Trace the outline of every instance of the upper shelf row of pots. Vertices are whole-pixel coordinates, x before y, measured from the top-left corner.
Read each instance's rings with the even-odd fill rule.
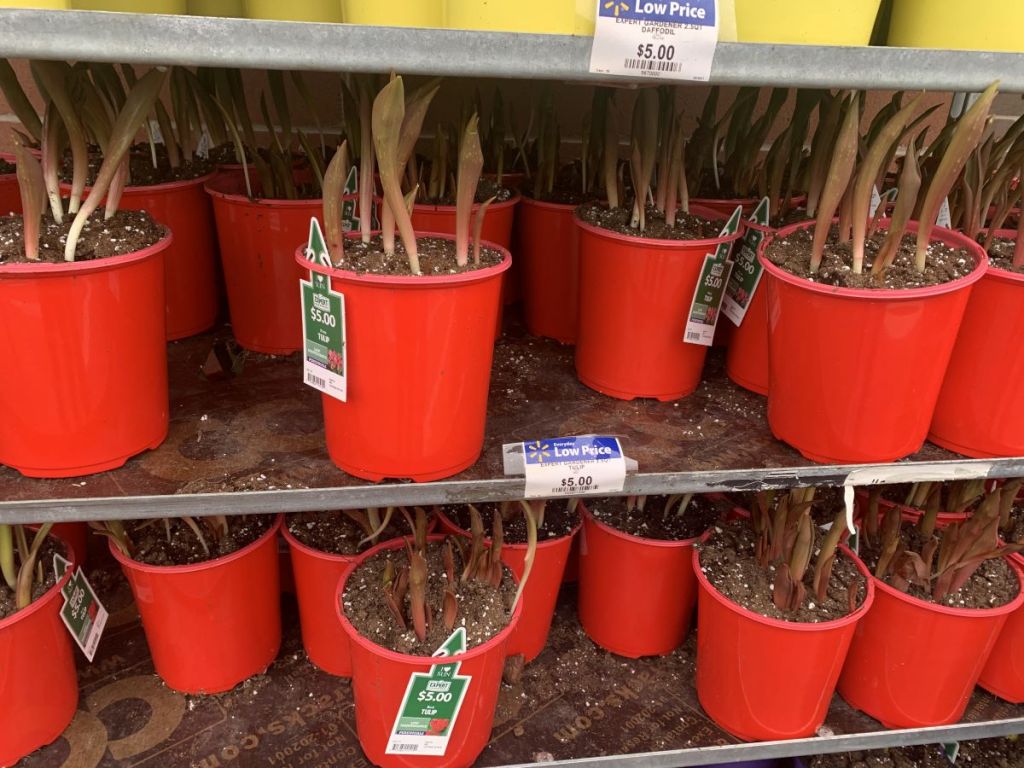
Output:
[[[1021,42],[1015,32],[1024,22],[1024,6],[1014,0],[989,0],[985,14],[964,14],[960,0],[776,0],[768,4],[760,0],[719,0],[722,40],[763,43],[835,45],[867,45],[869,41],[897,46],[951,49],[1021,51]],[[482,0],[295,0],[285,3],[274,0],[8,0],[4,6],[239,17],[301,21],[577,35],[593,36],[597,0],[521,0],[501,2]]]
[[[312,267],[302,253],[312,217],[322,218],[332,266],[313,266],[345,298],[344,346],[323,360],[322,371],[346,375],[347,398],[323,397],[328,452],[338,467],[360,478],[440,479],[463,471],[480,456],[499,307],[523,294],[529,330],[576,345],[576,369],[582,383],[613,398],[679,399],[698,387],[732,253],[737,273],[765,276],[729,296],[747,307],[729,350],[729,374],[741,385],[766,394],[772,431],[812,460],[841,463],[892,461],[917,451],[926,437],[971,456],[1024,455],[1017,376],[1024,362],[1013,336],[1024,311],[1020,297],[1022,253],[993,267],[977,238],[1013,219],[1021,191],[1015,180],[1024,155],[1024,120],[998,139],[985,131],[995,87],[925,147],[927,115],[918,98],[892,99],[863,132],[858,94],[798,92],[790,123],[774,126],[791,94],[777,89],[759,114],[757,89],[744,89],[719,118],[717,90],[709,98],[696,131],[686,138],[671,88],[640,90],[633,99],[632,156],[622,163],[612,92],[596,88],[581,161],[562,164],[552,92],[545,92],[530,131],[508,134],[502,105],[437,130],[430,153],[413,154],[437,82],[407,94],[402,81],[360,77],[344,88],[348,138],[336,152],[293,129],[283,73],[267,73],[276,121],[265,99],[260,108],[274,136],[259,152],[238,72],[152,71],[139,80],[108,65],[69,66],[34,62],[33,75],[52,100],[43,117],[35,114],[11,73],[2,84],[28,135],[42,137],[42,168],[28,149],[19,148],[18,175],[28,215],[23,240],[11,238],[0,262],[0,301],[10,310],[0,347],[13,372],[0,382],[0,461],[32,476],[73,476],[110,469],[164,440],[169,422],[165,341],[211,328],[219,311],[214,266],[219,244],[233,331],[243,348],[284,355],[302,347],[303,323],[297,283]],[[244,164],[217,174],[192,156],[203,125],[214,145],[232,136]],[[51,211],[62,211],[61,192],[71,197],[62,226],[45,218],[43,242],[55,237],[58,264],[33,261],[29,248],[48,191]],[[173,122],[162,105],[155,112],[163,142],[129,153],[129,144],[168,81]],[[145,210],[167,233],[145,217],[81,228],[106,195],[108,209]],[[787,226],[780,231],[763,218],[744,227],[739,212],[751,213],[762,190]],[[86,189],[85,135],[105,150],[95,189]],[[868,209],[873,187],[899,190],[891,221]],[[59,189],[62,123],[72,137],[72,183]],[[518,162],[534,171],[524,196],[500,186]],[[129,170],[138,181],[153,173],[152,153],[173,182],[122,185]],[[932,226],[944,199],[963,234]],[[1016,230],[985,245],[995,254],[1015,251]],[[633,189],[645,189],[650,208],[635,207]],[[483,239],[483,257],[470,259],[470,241]],[[827,242],[825,227],[837,214],[839,234]],[[292,99],[307,92],[301,77],[293,78]],[[80,234],[92,250],[73,258]],[[119,115],[108,125],[96,103]],[[900,163],[892,161],[902,143],[910,147]],[[766,156],[759,148],[781,128]],[[479,183],[481,168],[498,175]],[[355,231],[342,237],[343,217]]]

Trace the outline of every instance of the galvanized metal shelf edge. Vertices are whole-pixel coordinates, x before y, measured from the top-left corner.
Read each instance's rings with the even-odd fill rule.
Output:
[[[0,11],[0,54],[9,57],[165,64],[360,72],[394,70],[407,74],[418,74],[600,81],[589,73],[590,37],[404,28],[143,14],[4,9]],[[720,43],[710,82],[727,85],[775,85],[891,89],[917,88],[957,91],[979,91],[998,78],[1003,91],[1024,93],[1024,56],[1008,53],[866,47],[839,47]],[[644,78],[617,78],[626,83]]]

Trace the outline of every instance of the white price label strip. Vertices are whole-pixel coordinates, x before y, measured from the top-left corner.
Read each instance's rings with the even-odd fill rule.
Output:
[[[597,0],[595,32],[589,70],[594,73],[706,82],[710,77],[712,62],[719,37],[720,21],[718,0]]]
[[[619,440],[613,436],[585,436],[534,440],[504,445],[505,475],[526,475],[525,498],[556,498],[598,493],[617,493],[623,490],[627,469],[636,470],[636,462],[625,457]]]

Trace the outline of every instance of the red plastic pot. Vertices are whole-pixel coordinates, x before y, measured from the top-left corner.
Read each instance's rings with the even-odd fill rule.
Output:
[[[737,327],[728,319],[721,320],[720,324],[731,328],[731,334],[726,355],[726,375],[736,384],[755,393],[767,396],[769,385],[768,315],[767,290],[763,278],[755,291],[741,324]],[[748,221],[745,225],[749,228],[756,228],[770,235],[776,232],[774,228],[761,226]]]
[[[297,283],[302,273],[296,269],[293,257],[296,245],[308,238],[310,218],[322,216],[322,200],[249,200],[245,193],[244,180],[235,174],[225,173],[216,176],[206,184],[206,190],[212,197],[233,333],[239,344],[247,349],[268,354],[289,354],[302,348],[302,322],[300,294]]]
[[[765,617],[741,607],[724,596],[708,581],[700,567],[700,553],[695,549],[692,554],[692,567],[699,585],[696,687],[700,703],[709,716],[723,729],[744,740],[770,740],[800,738],[813,736],[824,721],[857,624],[867,613],[875,596],[869,572],[850,550],[841,545],[841,549],[868,581],[866,599],[854,612],[840,619],[815,624],[783,621]]]
[[[737,206],[742,206],[744,217],[749,216],[760,202],[760,198],[735,198],[729,199],[707,198],[695,198],[690,201],[691,209],[695,206],[715,212],[715,218],[726,219],[731,216]]]
[[[542,202],[523,197],[517,216],[518,249],[526,325],[530,334],[554,339],[564,344],[575,344],[577,334],[578,276],[578,236],[574,221],[575,205]]]
[[[206,331],[215,324],[219,308],[216,269],[217,242],[211,202],[203,187],[217,174],[212,173],[196,179],[145,186],[131,186],[124,190],[119,206],[124,210],[146,211],[157,221],[169,228],[175,237],[165,253],[164,266],[167,340],[181,339]],[[70,193],[70,185],[62,184],[62,191]]]
[[[16,173],[13,174],[4,174],[0,175],[0,216],[5,216],[11,214],[22,214],[22,206],[19,187]]]
[[[894,461],[917,451],[922,446],[972,286],[984,275],[986,256],[979,245],[963,235],[936,227],[933,238],[970,252],[978,267],[967,276],[939,286],[904,290],[845,289],[813,283],[784,271],[765,258],[764,244],[760,253],[768,299],[770,374],[768,418],[773,434],[811,460],[826,463],[865,463]],[[804,222],[779,230],[779,238],[815,224]]]
[[[735,241],[741,233],[725,238],[679,241],[645,239],[620,234],[574,219],[579,232],[579,320],[575,360],[577,375],[582,383],[603,394],[626,400],[644,396],[670,402],[693,392],[698,385],[708,347],[684,342],[689,309],[705,259],[720,243]],[[715,212],[691,206],[692,213],[710,218],[718,218]]]
[[[526,663],[533,661],[545,647],[553,617],[554,611],[570,552],[582,521],[568,536],[538,541],[532,570],[522,595],[523,609],[519,623],[508,644],[508,656],[522,654]],[[502,547],[502,561],[519,580],[523,577],[527,544],[512,544],[505,542]],[[459,526],[442,512],[438,511],[437,516],[442,532],[468,538],[470,534]]]
[[[376,482],[388,477],[427,482],[456,474],[476,462],[482,450],[493,348],[493,329],[499,309],[501,276],[511,263],[508,251],[488,242],[487,246],[503,251],[503,262],[488,268],[455,275],[417,277],[365,274],[313,265],[305,259],[302,247],[293,254],[300,269],[312,269],[330,276],[333,289],[345,295],[347,359],[347,403],[326,395],[322,397],[328,453],[334,463],[349,474]],[[422,232],[422,236],[447,237]]]
[[[691,561],[693,546],[697,538],[681,541],[666,541],[640,538],[619,531],[597,520],[581,502],[583,525],[579,538],[580,556],[578,614],[585,633],[598,645],[618,655],[633,658],[669,654],[686,639],[693,616],[697,587]]]
[[[1024,376],[1024,351],[1019,342],[1019,329],[1024,325],[1024,275],[996,268],[990,265],[982,278],[973,288],[934,411],[928,436],[930,441],[955,452],[977,458],[1018,456],[1024,454],[1024,390],[1018,385]],[[1007,231],[997,233],[1001,236],[1016,238],[1016,232]]]
[[[893,502],[883,498],[879,498],[878,506],[880,518],[884,516],[885,512],[894,506],[899,508],[902,520],[916,524],[925,512],[919,508]],[[859,487],[855,490],[854,501],[854,520],[860,526],[867,511],[869,498],[868,491]],[[962,522],[970,516],[969,512],[958,513],[954,512],[939,512],[937,516],[937,526],[941,528],[954,523]]]
[[[879,580],[873,579],[876,589],[873,607],[858,625],[839,683],[839,694],[850,704],[891,728],[929,727],[957,722],[963,716],[972,692],[1009,615],[1024,605],[1024,589],[1010,603],[995,609],[958,609],[925,602],[907,595]],[[1022,576],[1022,567],[1009,560],[1019,581]]]
[[[513,226],[516,208],[522,197],[518,193],[505,202],[494,202],[488,206],[481,232],[481,239],[511,252]],[[454,236],[456,223],[456,206],[415,204],[411,217],[416,234],[437,233]],[[513,266],[502,282],[502,304],[511,304],[520,299],[519,275],[517,266]],[[472,209],[472,217],[474,221],[480,206],[475,203]]]
[[[331,675],[350,677],[352,673],[348,637],[337,620],[335,605],[338,581],[357,556],[338,555],[324,552],[305,545],[292,535],[286,524],[280,529],[290,551],[291,564],[298,604],[303,644],[309,661]]]
[[[1024,704],[1024,654],[1020,653],[1024,645],[1024,606],[1014,611],[1008,616],[989,657],[981,673],[978,683],[983,688],[997,696],[1014,704]],[[1024,557],[1018,554],[1010,557],[1024,571]]]
[[[0,461],[31,477],[70,477],[105,471],[123,465],[129,457],[158,446],[166,437],[168,425],[168,399],[163,280],[163,253],[173,241],[170,233],[157,244],[136,253],[91,261],[54,264],[11,264],[0,266],[0,303],[5,315],[0,327],[0,357],[4,362],[4,375],[0,377]]]
[[[72,640],[59,615],[64,602],[61,590],[71,578],[73,569],[69,569],[60,581],[26,608],[0,621],[0,765],[12,766],[25,756],[57,739],[72,720],[78,705],[78,684]],[[69,559],[75,560],[73,551],[66,546]],[[48,569],[53,567],[52,562],[42,564]]]
[[[172,689],[186,693],[217,693],[227,691],[248,678],[265,670],[277,655],[281,640],[277,535],[282,520],[279,515],[268,531],[256,541],[232,554],[194,565],[158,566],[143,564],[125,556],[111,542],[110,551],[120,564],[133,592],[157,674]]]
[[[449,768],[470,768],[490,738],[508,644],[522,613],[522,603],[515,609],[508,625],[490,640],[450,659],[461,662],[458,674],[472,677],[459,712],[444,757],[390,755],[384,753],[412,672],[428,673],[438,659],[400,654],[380,647],[359,634],[344,614],[341,603],[347,580],[362,562],[384,550],[405,547],[404,540],[396,540],[378,545],[363,554],[341,578],[335,602],[338,617],[350,643],[353,667],[352,683],[357,734],[363,751],[372,763],[383,768],[430,768],[434,766]],[[430,541],[439,541],[444,537],[432,536]]]

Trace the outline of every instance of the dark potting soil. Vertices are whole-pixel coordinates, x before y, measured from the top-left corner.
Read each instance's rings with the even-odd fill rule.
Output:
[[[329,554],[350,556],[355,555],[373,546],[374,542],[359,544],[367,535],[359,525],[342,511],[320,511],[293,514],[288,516],[285,523],[290,533],[302,543],[314,549]],[[395,512],[385,529],[378,537],[379,542],[411,534],[400,513]]]
[[[651,208],[646,209],[646,229],[642,234],[630,225],[632,214],[632,205],[614,209],[610,209],[600,203],[588,203],[577,208],[577,214],[583,221],[600,228],[640,239],[673,240],[699,240],[717,238],[723,226],[723,222],[714,222],[699,216],[679,212],[674,227],[668,226],[663,215]]]
[[[451,275],[475,271],[498,265],[502,258],[500,251],[481,247],[479,264],[474,264],[471,244],[468,264],[464,267],[457,265],[455,241],[441,238],[419,237],[417,243],[420,270],[423,276]],[[390,257],[385,255],[380,237],[375,237],[367,245],[356,239],[347,239],[345,245],[345,261],[343,268],[362,274],[374,274],[408,276],[412,275],[404,246],[397,235],[395,253]]]
[[[89,219],[82,231],[77,246],[75,260],[80,262],[132,253],[155,244],[164,237],[165,232],[162,226],[156,223],[148,213],[140,211],[118,211],[110,221],[104,221],[104,214],[101,206]],[[73,217],[65,214],[64,224],[56,224],[48,214],[43,217],[40,227],[40,262],[55,263],[64,263],[64,246]],[[23,222],[21,216],[0,217],[0,265],[7,263],[28,263],[24,253]]]
[[[16,165],[0,158],[0,175],[8,175],[16,173]]]
[[[733,602],[760,615],[784,621],[804,623],[817,623],[839,619],[851,612],[849,594],[850,584],[858,584],[856,606],[861,605],[866,596],[866,580],[852,561],[840,552],[835,559],[825,600],[819,603],[812,587],[813,570],[809,567],[804,579],[807,596],[801,608],[796,611],[782,611],[775,606],[772,597],[776,567],[772,565],[765,569],[756,562],[755,553],[756,537],[748,520],[740,519],[718,525],[707,542],[699,545],[701,570],[716,589]],[[815,527],[816,540],[815,553],[823,536],[820,528]]]
[[[580,516],[578,511],[569,511],[567,503],[562,500],[553,500],[547,502],[544,512],[544,524],[538,530],[538,541],[544,541],[570,535],[579,522]],[[527,528],[525,516],[517,502],[508,505],[502,524],[504,542],[510,544],[525,544],[527,540]],[[446,505],[441,508],[442,512],[453,522],[466,531],[470,530],[470,513],[467,505]],[[476,505],[481,517],[486,531],[490,531],[494,513],[499,508],[499,504],[489,503]]]
[[[1003,536],[1006,541],[1010,543],[1024,543],[1024,508],[1017,503],[1012,507],[1010,515],[1011,525],[1009,531],[1003,531]]]
[[[55,553],[66,557],[66,552],[56,539],[49,538],[42,544],[37,560],[37,577],[33,583],[30,605],[41,597],[56,584],[56,576],[53,565]],[[5,581],[0,578],[0,621],[5,619],[17,613],[15,594],[13,590],[9,589]],[[31,545],[35,531],[25,530],[29,545]],[[38,579],[38,569],[42,567],[42,579]]]
[[[157,164],[155,168],[148,145],[140,145],[138,149],[132,151],[129,160],[129,176],[128,187],[149,186],[177,181],[192,180],[206,175],[216,170],[216,165],[208,159],[194,157],[192,161],[182,161],[178,168],[172,168],[163,145],[158,145]],[[90,155],[87,182],[88,186],[93,183],[102,163],[103,159],[101,155]],[[61,173],[61,180],[67,183],[71,183],[73,171],[73,160],[68,152],[65,156]]]
[[[125,527],[129,537],[135,547],[132,559],[145,564],[161,566],[187,565],[205,562],[228,555],[249,545],[264,535],[273,525],[274,517],[266,515],[227,517],[228,530],[227,535],[217,540],[212,529],[203,518],[195,518],[210,552],[205,550],[196,535],[183,519],[165,518],[148,521],[126,522]]]
[[[941,745],[924,745],[867,752],[857,752],[818,756],[805,761],[810,768],[948,768],[951,764]],[[1024,739],[1016,737],[998,738],[960,742],[960,749],[956,765],[974,768],[1024,768]]]
[[[628,503],[632,497],[617,497],[585,500],[587,507],[596,519],[620,531],[641,538],[670,541],[684,541],[702,536],[707,530],[721,519],[727,508],[700,495],[694,495],[682,516],[677,513],[678,506],[674,505],[670,514],[665,516],[664,511],[668,496],[649,496],[641,509]]]
[[[432,617],[425,641],[420,641],[411,628],[403,629],[386,605],[382,586],[387,561],[391,561],[396,569],[409,563],[405,549],[383,551],[364,562],[350,575],[341,601],[346,615],[359,633],[379,646],[404,654],[426,656],[432,655],[450,635],[441,619],[444,593],[447,583],[443,561],[443,545],[439,542],[428,544],[426,558],[428,567],[427,602]],[[455,550],[456,594],[459,606],[455,626],[466,628],[468,649],[482,644],[500,632],[509,623],[516,587],[507,568],[503,568],[504,576],[500,589],[474,580],[462,582],[458,578],[463,567],[457,546]],[[409,596],[405,595],[405,615],[408,615]]]
[[[959,591],[948,595],[940,603],[934,600],[930,591],[911,584],[906,593],[922,601],[956,608],[975,609],[995,608],[1011,602],[1018,594],[1020,585],[1014,572],[1003,557],[984,561]],[[920,552],[924,540],[915,524],[904,522],[901,528],[901,536],[904,546],[911,551]],[[859,554],[869,571],[874,572],[880,556],[880,545],[862,537]],[[892,586],[891,579],[885,581]]]
[[[796,276],[821,284],[849,288],[911,289],[947,283],[969,274],[975,267],[974,259],[966,249],[953,248],[938,241],[929,244],[925,273],[918,273],[914,265],[916,249],[916,235],[905,235],[893,264],[886,273],[880,285],[870,273],[871,265],[887,234],[879,231],[865,243],[865,261],[862,275],[852,273],[852,243],[838,243],[837,228],[832,227],[819,272],[813,275],[808,271],[813,238],[813,228],[798,231],[772,241],[766,252],[767,258],[782,269]]]
[[[1016,268],[1013,264],[1013,260],[1016,243],[1016,239],[1004,238],[994,238],[988,252],[992,266],[1007,271],[1018,273],[1024,273],[1024,265]]]
[[[512,189],[498,184],[496,180],[483,177],[479,180],[474,200],[479,205],[495,197],[493,203],[501,203],[512,199],[515,193]],[[455,206],[455,198],[451,195],[441,198],[430,198],[425,195],[417,199],[417,204],[448,206]]]

